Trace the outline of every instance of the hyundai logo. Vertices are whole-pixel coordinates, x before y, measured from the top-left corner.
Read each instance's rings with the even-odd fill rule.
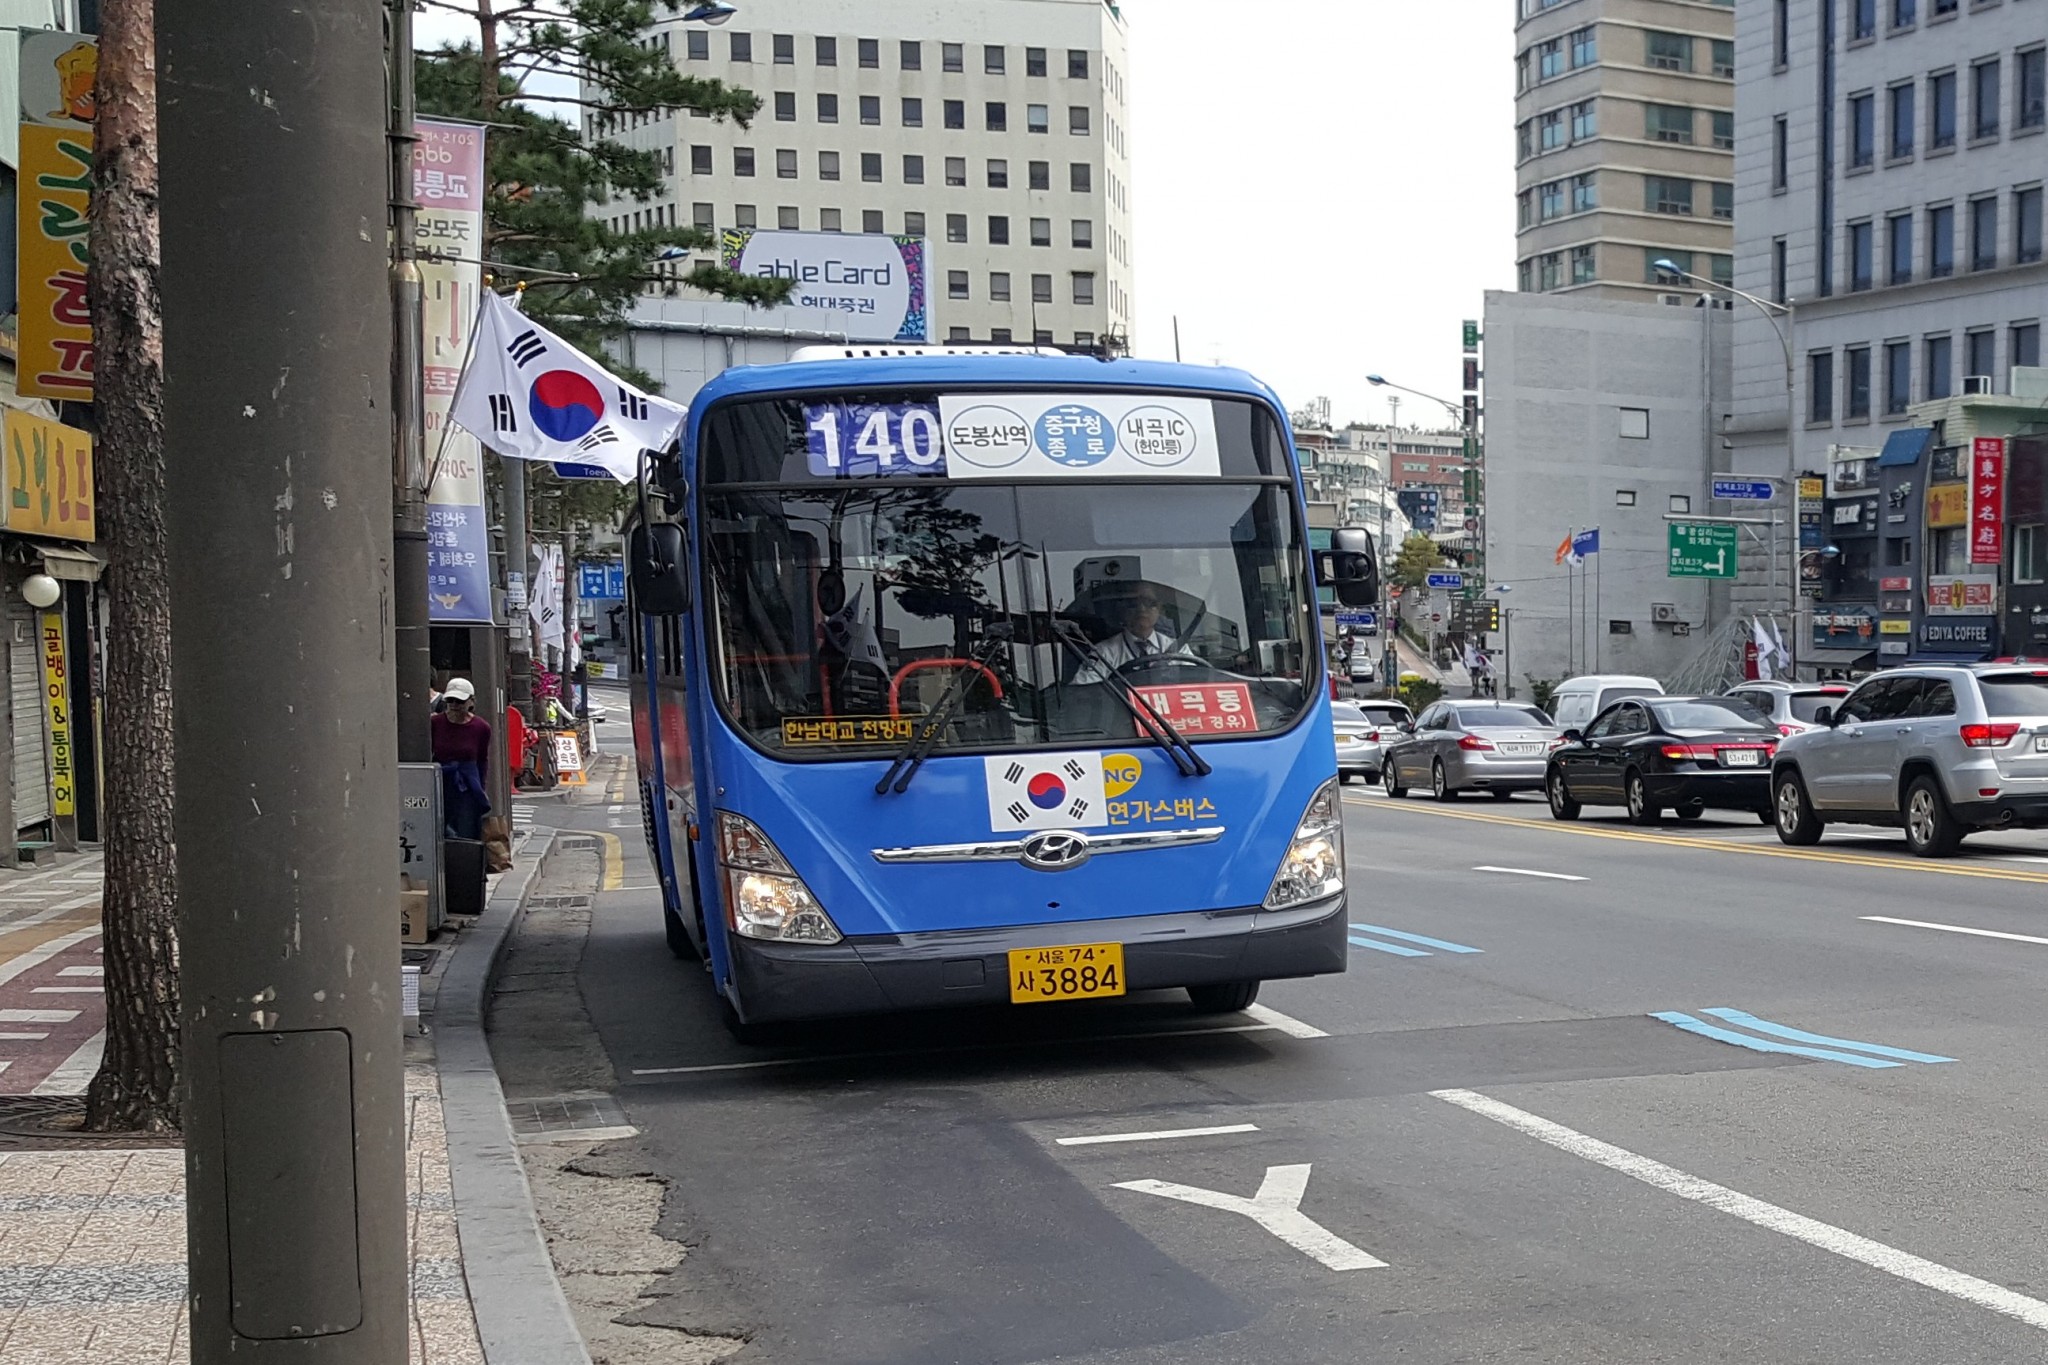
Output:
[[[1027,867],[1048,872],[1066,871],[1079,867],[1091,858],[1092,850],[1086,836],[1077,832],[1061,831],[1048,831],[1032,835],[1023,841],[1020,861]]]

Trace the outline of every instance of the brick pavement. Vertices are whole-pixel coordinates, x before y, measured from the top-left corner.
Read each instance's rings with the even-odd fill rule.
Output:
[[[99,910],[103,858],[94,851],[65,856],[53,865],[31,871],[0,873],[0,1095],[65,1095],[82,1093],[97,1067],[103,1036]]]

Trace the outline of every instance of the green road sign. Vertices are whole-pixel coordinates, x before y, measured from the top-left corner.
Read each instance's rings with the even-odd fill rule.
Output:
[[[1475,320],[1463,320],[1463,349],[1468,354],[1476,352],[1481,338],[1479,322]]]
[[[1668,577],[1713,578],[1736,579],[1738,571],[1738,527],[1731,525],[1700,523],[1672,523],[1669,527]]]

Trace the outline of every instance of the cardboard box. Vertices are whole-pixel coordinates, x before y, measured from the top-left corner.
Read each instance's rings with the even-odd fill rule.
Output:
[[[401,919],[401,942],[409,944],[425,944],[429,938],[430,893],[426,889],[401,891],[399,895]]]

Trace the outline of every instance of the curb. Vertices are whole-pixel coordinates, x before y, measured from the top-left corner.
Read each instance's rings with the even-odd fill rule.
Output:
[[[435,1009],[435,1049],[464,1276],[486,1365],[590,1365],[589,1356],[559,1283],[537,1218],[484,1031],[485,1002],[495,969],[538,875],[556,846],[555,831],[549,831],[537,853],[493,888],[484,912],[465,936],[476,943],[457,951],[445,970]]]

